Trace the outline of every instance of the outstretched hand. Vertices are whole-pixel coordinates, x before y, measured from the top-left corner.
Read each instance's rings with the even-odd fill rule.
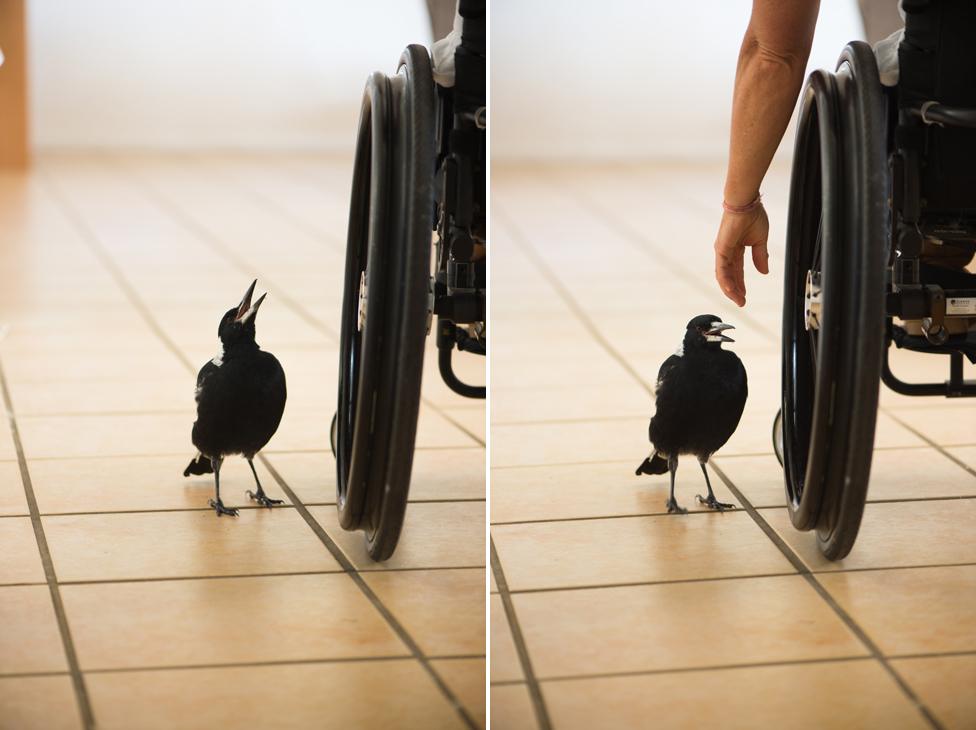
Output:
[[[744,252],[746,247],[752,248],[752,259],[756,270],[763,274],[768,274],[768,255],[767,242],[769,226],[767,216],[763,207],[760,203],[753,209],[743,212],[724,211],[715,243],[715,276],[724,294],[742,308],[745,304],[746,290],[744,276]]]

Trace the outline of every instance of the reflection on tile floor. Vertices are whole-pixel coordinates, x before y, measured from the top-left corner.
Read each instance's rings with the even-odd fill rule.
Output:
[[[492,353],[492,538],[495,557],[491,602],[491,726],[497,730],[548,728],[973,728],[976,715],[976,537],[976,432],[972,401],[904,397],[882,389],[869,501],[858,542],[848,559],[832,564],[822,559],[810,534],[794,531],[785,512],[781,471],[771,448],[770,432],[779,397],[780,275],[748,277],[748,307],[738,310],[721,296],[712,280],[712,248],[724,170],[706,166],[493,167]],[[739,503],[716,470],[757,510],[769,534],[744,510],[720,515],[699,509],[684,517],[665,515],[668,476],[635,478],[633,470],[646,453],[651,385],[661,362],[673,352],[691,315],[711,312],[737,325],[735,349],[749,372],[750,396],[739,430],[714,460],[712,481],[720,500]],[[773,269],[782,257],[788,168],[774,168],[764,191],[770,214]],[[893,359],[895,371],[908,378],[946,378],[946,361],[898,352]],[[676,497],[691,509],[705,482],[693,461],[679,468]],[[768,535],[781,537],[787,555]]]
[[[411,500],[399,553],[385,565],[365,557],[361,535],[342,532],[335,519],[335,471],[327,439],[337,373],[336,315],[340,294],[350,162],[340,159],[191,156],[48,156],[28,175],[0,175],[0,347],[0,363],[23,449],[23,468],[6,418],[0,426],[0,729],[85,728],[84,707],[90,707],[98,728],[460,728],[485,725],[484,406],[457,397],[441,384],[429,352]],[[224,501],[242,508],[238,519],[216,518],[206,504],[212,493],[211,478],[181,476],[193,449],[189,440],[196,368],[216,352],[216,322],[255,276],[270,293],[258,323],[258,342],[281,359],[288,378],[289,399],[283,423],[256,466],[267,493],[287,503],[272,511],[252,507],[243,493],[254,485],[245,461],[230,458],[221,473]],[[311,526],[326,533],[364,577],[347,574]],[[35,503],[57,600],[53,600],[27,494]],[[473,381],[484,377],[482,361],[462,355],[461,369]],[[310,508],[309,523],[282,485]]]

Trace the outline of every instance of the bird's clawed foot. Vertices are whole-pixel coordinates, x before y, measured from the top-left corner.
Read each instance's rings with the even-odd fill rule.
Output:
[[[261,505],[270,509],[275,505],[283,503],[283,500],[269,498],[260,488],[259,491],[255,493],[248,489],[246,493],[249,499],[256,501]]]
[[[685,514],[689,511],[685,508],[679,506],[675,499],[669,498],[666,503],[667,508],[669,513]]]
[[[214,509],[218,517],[224,514],[231,516],[239,516],[239,510],[235,508],[229,508],[225,507],[221,500],[217,499],[218,500],[211,499],[209,502],[209,506]]]
[[[711,494],[706,498],[704,498],[700,495],[696,495],[696,498],[699,503],[704,505],[711,509],[718,511],[735,510],[735,505],[733,504],[720,502]]]

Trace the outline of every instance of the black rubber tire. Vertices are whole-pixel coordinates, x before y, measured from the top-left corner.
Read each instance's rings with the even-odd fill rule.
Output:
[[[341,325],[338,405],[333,439],[337,466],[337,507],[342,528],[365,531],[367,551],[374,560],[385,560],[395,552],[406,510],[419,411],[424,347],[426,341],[434,200],[435,114],[434,84],[427,49],[412,44],[402,54],[397,74],[389,77],[377,72],[369,77],[363,97],[352,187]],[[360,327],[361,280],[365,280],[365,314]]]
[[[856,538],[867,497],[884,346],[884,286],[888,236],[885,107],[874,54],[866,43],[854,42],[844,49],[835,74],[818,71],[811,74],[803,95],[795,149],[787,236],[783,331],[783,457],[788,509],[795,528],[816,531],[819,548],[828,559],[836,560],[848,555]],[[820,329],[814,333],[805,330],[804,291],[807,271],[818,267],[822,278]]]

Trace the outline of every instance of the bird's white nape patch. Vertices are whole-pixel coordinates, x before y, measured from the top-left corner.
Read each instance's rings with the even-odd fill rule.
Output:
[[[223,348],[220,353],[211,360],[212,364],[219,368],[222,364],[222,359],[224,355]]]
[[[682,341],[679,345],[674,354],[678,357],[682,357],[684,353],[684,342],[682,339]]]

